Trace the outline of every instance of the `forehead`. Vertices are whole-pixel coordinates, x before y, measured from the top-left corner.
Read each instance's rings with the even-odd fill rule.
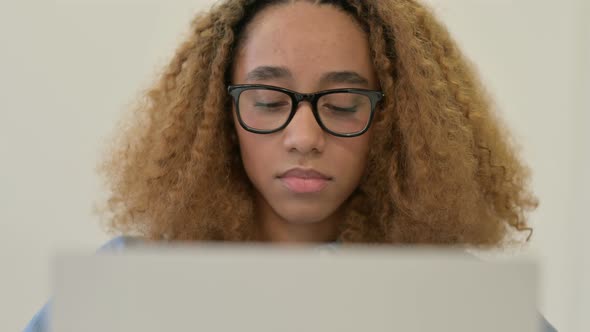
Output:
[[[331,5],[317,5],[306,2],[296,2],[288,4],[272,6],[257,14],[247,27],[246,36],[237,53],[235,61],[234,81],[238,81],[244,78],[248,71],[260,66],[279,66],[288,68],[293,74],[294,78],[299,81],[310,81],[317,80],[323,72],[336,71],[353,71],[358,72],[374,81],[373,70],[368,41],[366,34],[352,16],[340,9]]]

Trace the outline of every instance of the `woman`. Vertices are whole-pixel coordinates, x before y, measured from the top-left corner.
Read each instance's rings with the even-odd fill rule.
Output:
[[[474,72],[445,29],[428,10],[414,0],[266,1],[227,0],[193,20],[191,34],[178,50],[158,82],[147,94],[147,101],[135,110],[102,169],[113,191],[108,203],[112,230],[141,236],[144,240],[191,241],[260,241],[282,243],[382,243],[496,247],[515,241],[518,231],[530,231],[525,214],[538,204],[528,188],[528,172],[508,140],[505,128],[497,118]],[[32,321],[27,331],[42,331],[47,316],[42,311]],[[126,247],[132,239],[120,236],[107,246]]]

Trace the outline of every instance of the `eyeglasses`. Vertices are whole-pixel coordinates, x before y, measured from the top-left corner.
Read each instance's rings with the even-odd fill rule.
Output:
[[[268,134],[280,131],[286,127],[293,118],[300,102],[306,101],[311,104],[314,117],[321,128],[330,134],[341,137],[353,137],[361,135],[368,130],[372,121],[377,104],[384,96],[383,92],[363,89],[339,89],[327,90],[309,94],[304,94],[278,87],[258,84],[244,84],[240,85],[228,85],[228,92],[233,97],[239,123],[247,131],[259,134]]]

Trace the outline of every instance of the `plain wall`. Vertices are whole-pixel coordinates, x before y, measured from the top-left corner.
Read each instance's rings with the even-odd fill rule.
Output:
[[[100,227],[92,205],[106,194],[94,170],[106,142],[120,117],[168,60],[181,40],[195,11],[209,6],[211,1],[68,0],[0,1],[0,205],[2,272],[0,282],[0,331],[20,330],[50,295],[49,260],[56,250],[70,248],[91,252],[109,238]],[[584,239],[590,230],[583,208],[590,203],[588,195],[590,158],[588,129],[590,104],[590,26],[587,19],[590,11],[588,1],[429,0],[465,51],[478,66],[483,79],[496,99],[500,110],[522,147],[523,156],[533,170],[533,187],[542,204],[531,217],[535,231],[530,250],[538,255],[541,265],[541,310],[560,331],[590,331],[590,325],[584,314],[590,313],[589,256],[590,244]]]
[[[579,104],[578,110],[575,114],[576,125],[574,129],[575,134],[576,158],[574,162],[575,167],[573,171],[576,178],[575,183],[575,223],[571,246],[571,253],[575,259],[575,263],[573,271],[575,278],[573,286],[575,297],[573,319],[575,328],[579,331],[590,331],[590,242],[587,238],[590,233],[590,221],[584,208],[590,204],[590,142],[590,132],[589,128],[590,122],[590,1],[580,0],[577,6],[578,18],[578,31],[581,41],[576,52],[580,64],[578,81],[576,85]]]

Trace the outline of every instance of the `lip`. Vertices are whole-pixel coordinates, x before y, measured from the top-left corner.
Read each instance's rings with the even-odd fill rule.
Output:
[[[314,169],[310,168],[306,169],[305,168],[295,167],[297,168],[292,168],[286,171],[277,177],[281,178],[290,177],[295,177],[305,179],[318,179],[331,180],[331,177],[328,176]]]
[[[314,169],[292,168],[278,176],[278,178],[287,189],[295,193],[313,193],[322,191],[329,183],[332,179],[332,178]]]

